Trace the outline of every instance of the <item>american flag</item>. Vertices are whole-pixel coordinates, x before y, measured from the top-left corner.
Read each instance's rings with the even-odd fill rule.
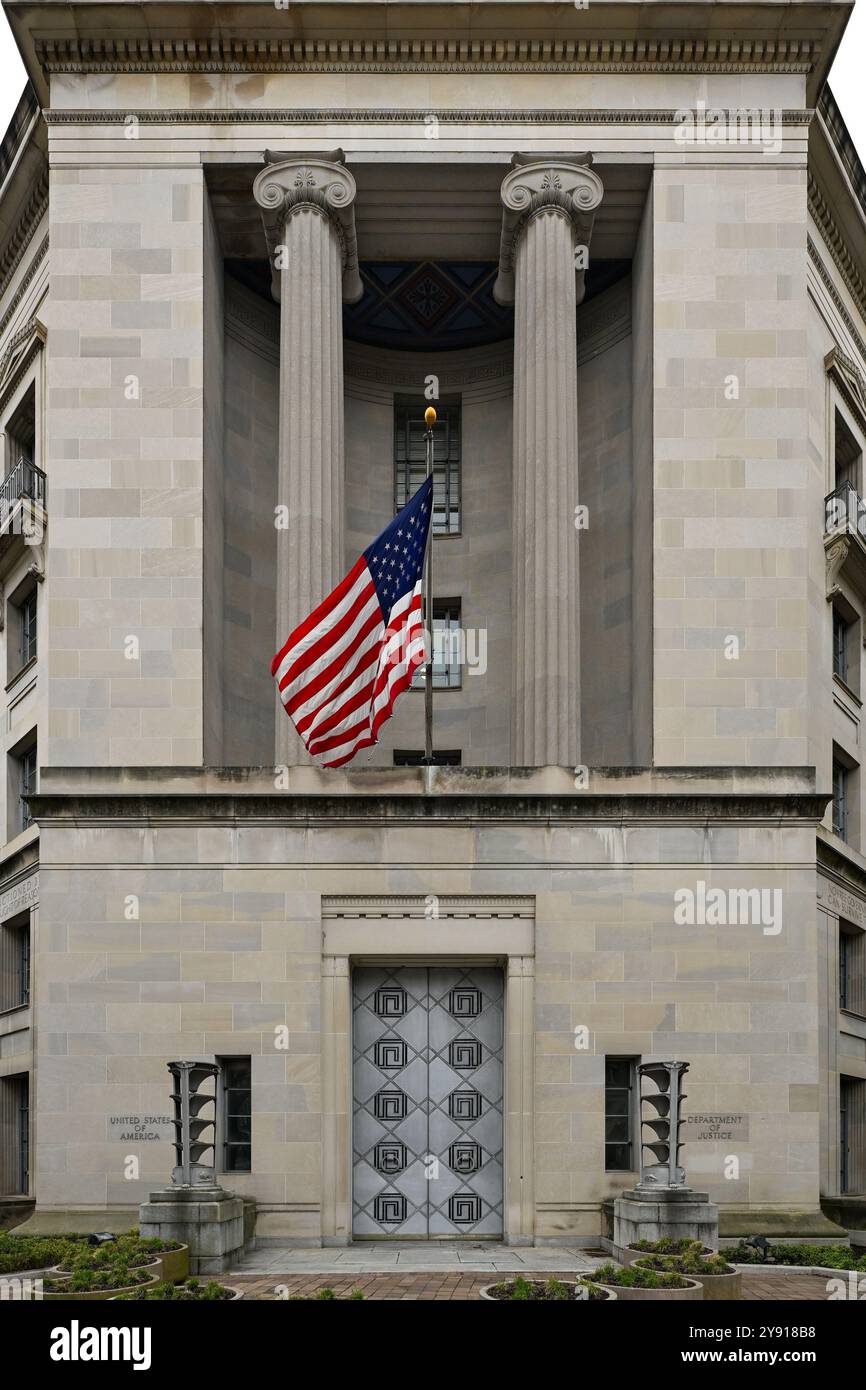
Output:
[[[338,767],[352,760],[359,751],[377,742],[380,726],[391,717],[397,697],[410,686],[414,672],[426,660],[421,591],[423,567],[431,513],[432,479],[428,477],[405,507],[363,553],[335,590],[294,630],[270,666],[283,705],[311,756],[326,767]]]

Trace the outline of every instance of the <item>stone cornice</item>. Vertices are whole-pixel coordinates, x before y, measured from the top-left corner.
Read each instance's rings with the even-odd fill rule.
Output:
[[[807,244],[808,254],[823,285],[863,358],[866,362],[866,343],[857,328],[823,261],[821,254],[811,237],[807,237]]]
[[[49,248],[49,237],[46,235],[38,247],[14,296],[3,316],[0,320],[0,338],[5,331],[45,257]]]
[[[48,171],[46,167],[37,182],[19,218],[0,255],[0,298],[4,294],[34,234],[48,207]]]
[[[866,321],[866,284],[833,215],[833,210],[821,191],[811,171],[808,177],[808,204],[809,210],[838,269],[862,316]]]
[[[472,72],[605,73],[810,73],[821,54],[821,42],[809,37],[752,36],[746,33],[690,37],[672,32],[646,38],[611,36],[550,38],[549,30],[519,38],[411,36],[403,39],[366,37],[307,39],[284,37],[256,37],[253,23],[246,38],[215,34],[200,38],[153,34],[133,37],[109,36],[84,40],[78,37],[36,38],[34,48],[36,59],[46,74],[80,72],[327,72],[450,73]]]
[[[360,276],[353,204],[357,192],[354,177],[346,167],[342,151],[337,150],[331,155],[315,154],[284,157],[265,153],[265,167],[256,177],[253,187],[254,198],[260,207],[272,266],[277,265],[277,250],[284,237],[287,220],[304,207],[314,208],[332,224],[340,242],[343,266],[343,298],[350,303],[357,302],[364,293]],[[274,273],[274,293],[278,296],[279,276]]]
[[[72,823],[139,826],[204,824],[234,826],[269,825],[333,828],[337,825],[447,824],[468,827],[495,823],[526,824],[542,828],[575,824],[679,824],[702,825],[732,822],[774,826],[791,825],[816,826],[824,814],[831,794],[609,795],[393,795],[201,794],[178,795],[157,793],[124,795],[39,793],[29,798],[30,812],[41,828]]]
[[[44,114],[46,124],[55,126],[87,124],[124,125],[132,114],[140,124],[203,124],[210,125],[243,124],[288,125],[351,123],[376,124],[416,124],[422,127],[434,116],[439,125],[490,124],[617,125],[679,125],[682,121],[682,109],[666,108],[451,108],[431,108],[302,108],[153,109],[149,108],[97,109],[48,109]],[[779,113],[783,127],[809,127],[814,115],[812,108],[786,108]]]
[[[358,894],[354,895],[322,895],[321,911],[323,919],[346,918],[354,919],[391,917],[400,918],[423,918],[429,914],[429,896],[421,894],[393,894],[377,895]],[[511,917],[517,916],[532,919],[535,915],[535,895],[493,894],[436,894],[437,920],[471,916],[480,918]]]
[[[46,341],[46,328],[34,314],[11,338],[0,360],[0,411],[4,407],[38,353],[43,349]]]
[[[844,354],[838,347],[834,347],[825,357],[824,362],[825,370],[837,386],[850,407],[859,419],[862,427],[866,428],[866,380],[855,362]]]

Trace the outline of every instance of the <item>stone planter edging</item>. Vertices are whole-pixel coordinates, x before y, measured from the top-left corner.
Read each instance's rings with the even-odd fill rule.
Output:
[[[610,1286],[596,1282],[596,1287],[615,1292],[619,1301],[664,1301],[670,1299],[676,1301],[704,1301],[704,1287],[698,1280],[689,1278],[685,1289],[642,1288]]]

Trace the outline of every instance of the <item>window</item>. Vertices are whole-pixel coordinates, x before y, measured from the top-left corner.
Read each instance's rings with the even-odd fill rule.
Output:
[[[220,1127],[222,1142],[223,1170],[227,1172],[251,1172],[251,1057],[217,1057],[221,1069],[220,1078],[221,1091],[220,1114]]]
[[[833,671],[838,678],[847,683],[848,677],[848,624],[837,606],[833,606]]]
[[[20,653],[22,666],[27,664],[37,656],[37,592],[35,586],[24,599],[20,607],[21,617],[21,625],[20,629],[21,641]]]
[[[861,1194],[866,1192],[866,1080],[852,1076],[840,1075],[839,1122],[839,1194]]]
[[[7,445],[6,454],[6,470],[7,476],[23,460],[25,464],[32,465],[35,461],[36,416],[35,401],[35,385],[31,385],[21,402],[6,424]]]
[[[842,762],[834,758],[833,765],[833,774],[832,828],[834,833],[844,840],[847,836],[848,828],[848,782],[849,770]]]
[[[605,1170],[632,1172],[637,1168],[634,1157],[635,1115],[635,1080],[638,1057],[606,1057],[605,1062]]]
[[[395,749],[393,755],[394,767],[407,766],[424,766],[425,752],[421,750],[415,750]],[[433,765],[442,766],[460,766],[462,759],[462,750],[437,750],[433,750]]]
[[[459,534],[461,527],[461,425],[459,401],[434,402],[438,417],[434,429],[434,466],[433,533],[437,535]],[[422,398],[404,398],[396,397],[394,416],[395,511],[399,511],[409,501],[426,477],[426,430],[424,412],[430,402]]]
[[[839,962],[839,1007],[845,1011],[866,1017],[866,931],[840,918],[839,927],[838,958]]]
[[[27,1195],[30,1189],[29,1098],[29,1077],[25,1074],[0,1078],[0,1194],[7,1196]]]
[[[30,913],[28,911],[0,924],[0,1012],[27,1006],[30,1000],[30,968],[31,956]]]
[[[859,494],[862,452],[861,448],[854,434],[841,413],[837,408],[835,412],[835,488],[849,483]]]
[[[462,649],[461,602],[460,598],[433,599],[433,689],[451,689],[460,688],[462,681],[463,654]],[[412,689],[423,689],[426,681],[426,667],[416,669],[412,683]]]
[[[35,744],[22,753],[20,760],[20,784],[21,830],[27,829],[33,822],[27,797],[36,792],[37,772],[37,756]]]
[[[37,656],[37,585],[30,581],[28,586],[20,588],[10,599],[8,607],[7,680],[11,680]]]

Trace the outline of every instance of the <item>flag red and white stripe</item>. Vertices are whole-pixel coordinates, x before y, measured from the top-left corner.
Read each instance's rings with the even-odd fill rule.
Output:
[[[271,668],[282,703],[312,759],[332,769],[351,761],[361,750],[376,743],[381,726],[391,717],[396,700],[411,684],[415,670],[427,660],[422,612],[422,572],[430,517],[431,479],[427,479],[415,496],[362,555],[340,584],[292,633],[273,660]]]

